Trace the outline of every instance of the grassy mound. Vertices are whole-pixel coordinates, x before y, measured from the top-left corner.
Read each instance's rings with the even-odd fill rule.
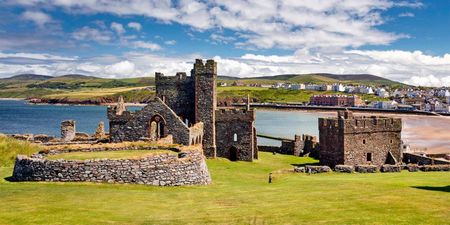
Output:
[[[88,152],[72,152],[53,155],[46,157],[51,160],[59,159],[72,160],[78,160],[99,159],[135,159],[144,158],[148,156],[160,154],[172,154],[176,155],[177,153],[172,151],[166,150],[120,150],[116,151],[110,151]]]
[[[11,138],[8,137],[2,134],[0,134],[0,167],[11,166],[13,165],[16,157],[16,155],[21,154],[26,155],[30,155],[39,151],[39,146],[34,144],[29,143],[25,141],[21,141]]]

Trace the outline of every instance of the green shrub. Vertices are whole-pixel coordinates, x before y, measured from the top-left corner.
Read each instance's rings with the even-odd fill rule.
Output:
[[[15,140],[17,139],[10,138],[2,134],[0,134],[0,167],[4,167],[11,166],[14,164],[15,159],[18,154],[29,155],[30,155],[39,151],[39,146],[25,141]]]

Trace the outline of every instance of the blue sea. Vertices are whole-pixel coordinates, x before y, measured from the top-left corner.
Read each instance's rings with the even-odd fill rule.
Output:
[[[72,119],[76,121],[76,128],[78,132],[94,133],[99,121],[104,121],[106,131],[108,128],[108,121],[106,115],[107,106],[65,105],[39,105],[29,104],[25,101],[17,100],[0,100],[0,133],[13,134],[22,134],[26,133],[41,134],[46,134],[59,137],[60,133],[60,121]],[[258,133],[280,137],[293,138],[294,134],[305,134],[318,135],[317,119],[320,115],[294,111],[267,111],[257,110],[256,128]],[[269,145],[280,145],[280,141],[275,141],[259,138],[259,144]],[[127,107],[131,110],[139,109],[139,107]]]

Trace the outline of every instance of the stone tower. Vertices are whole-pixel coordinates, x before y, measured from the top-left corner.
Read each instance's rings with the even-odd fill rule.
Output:
[[[205,131],[203,141],[203,146],[206,156],[212,158],[216,157],[216,129],[215,127],[216,95],[217,63],[213,60],[207,60],[205,65],[201,59],[196,59],[193,70],[191,72],[195,80],[195,122],[203,122]]]
[[[402,162],[401,138],[402,122],[400,118],[373,116],[368,117],[362,116],[353,116],[352,111],[339,111],[337,117],[331,118],[319,118],[320,147],[319,158],[321,163],[333,167],[340,164],[351,165],[361,165],[368,164],[380,166],[384,164],[396,164]]]

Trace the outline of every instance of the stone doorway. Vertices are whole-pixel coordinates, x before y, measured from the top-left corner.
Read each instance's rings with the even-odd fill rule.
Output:
[[[167,136],[167,134],[165,130],[166,129],[165,122],[164,118],[158,115],[154,115],[149,122],[148,130],[148,134],[151,141],[156,141],[166,136]]]
[[[229,150],[229,160],[232,161],[237,161],[238,159],[238,152],[237,148],[233,146],[233,148],[232,146]]]

